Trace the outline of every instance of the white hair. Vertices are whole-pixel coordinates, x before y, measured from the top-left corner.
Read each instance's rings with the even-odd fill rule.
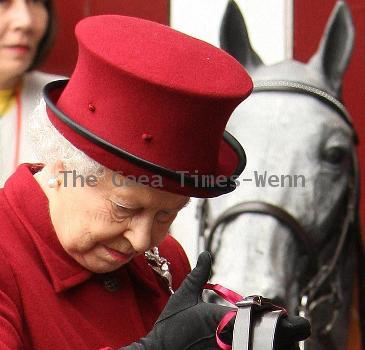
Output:
[[[107,168],[94,160],[78,149],[72,144],[53,126],[48,117],[46,110],[46,104],[43,98],[42,98],[30,117],[28,126],[27,127],[28,133],[31,140],[34,152],[38,160],[45,164],[53,164],[58,160],[62,161],[66,170],[75,170],[80,175],[85,176],[94,175],[101,179],[105,175]]]

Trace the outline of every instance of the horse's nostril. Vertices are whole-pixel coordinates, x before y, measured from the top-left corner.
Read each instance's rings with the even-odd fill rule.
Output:
[[[284,307],[284,308],[286,307],[286,303],[282,297],[277,296],[271,299],[272,304],[276,305],[277,306]]]

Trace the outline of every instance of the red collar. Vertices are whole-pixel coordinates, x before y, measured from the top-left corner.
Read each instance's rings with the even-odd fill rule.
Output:
[[[4,188],[4,193],[16,215],[22,223],[32,239],[46,269],[56,292],[61,292],[87,280],[93,274],[85,269],[69,256],[65,251],[59,242],[50,218],[49,211],[49,205],[47,197],[33,176],[37,172],[44,166],[40,164],[23,164],[18,167],[16,171],[6,182]]]

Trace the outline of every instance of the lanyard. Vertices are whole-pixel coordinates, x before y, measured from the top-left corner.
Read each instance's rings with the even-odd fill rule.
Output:
[[[21,90],[17,89],[15,94],[16,104],[16,120],[15,141],[15,146],[14,161],[13,165],[14,171],[18,165],[19,161],[20,145],[20,139],[22,123],[22,109],[21,102],[20,91]]]

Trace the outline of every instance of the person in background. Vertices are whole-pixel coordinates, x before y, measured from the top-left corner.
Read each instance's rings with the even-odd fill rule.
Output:
[[[231,308],[202,301],[202,291],[209,277],[211,264],[208,252],[201,254],[196,268],[191,272],[185,252],[169,234],[169,228],[178,213],[192,197],[215,197],[236,189],[235,179],[245,168],[245,154],[239,142],[223,130],[234,108],[249,95],[252,89],[252,81],[241,65],[224,51],[160,24],[131,17],[106,15],[86,18],[76,26],[76,35],[79,46],[78,62],[70,79],[48,83],[44,90],[44,98],[35,111],[30,130],[37,154],[42,163],[20,165],[0,192],[0,349],[5,350],[94,350],[102,348],[132,350],[218,350],[215,334],[218,323]],[[278,325],[280,338],[286,342],[275,350],[286,350],[309,334],[309,325],[303,318],[287,318]],[[209,174],[209,184],[201,179]]]
[[[55,19],[51,0],[2,0],[0,4],[0,186],[14,170],[17,165],[22,162],[35,160],[29,141],[26,136],[25,127],[28,118],[38,102],[43,87],[47,82],[61,78],[57,76],[39,72],[34,70],[44,58],[50,47],[54,35]]]

